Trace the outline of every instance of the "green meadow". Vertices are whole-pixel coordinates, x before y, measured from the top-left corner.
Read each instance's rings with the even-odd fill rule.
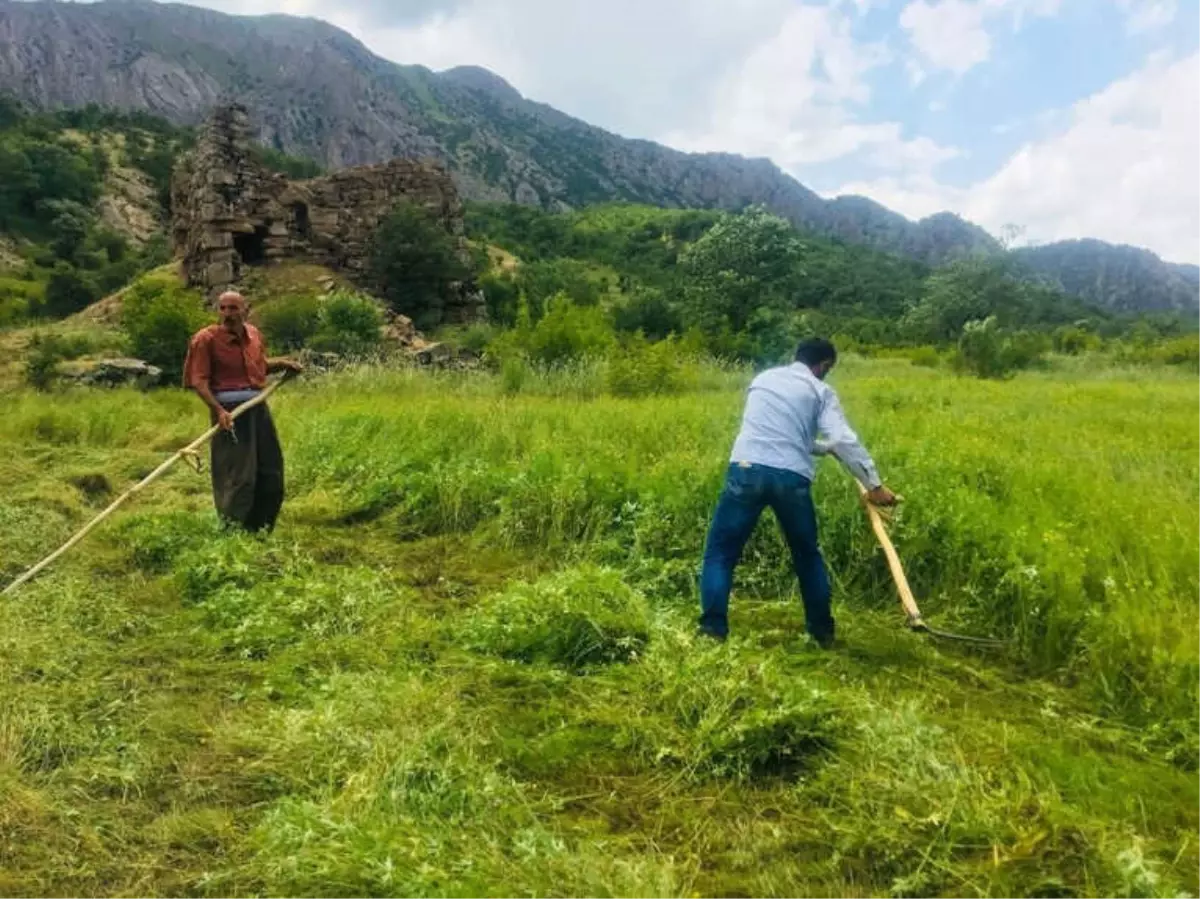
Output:
[[[1198,427],[1195,377],[1156,370],[1051,370],[988,383],[892,360],[848,358],[831,379],[888,482],[907,498],[889,526],[925,615],[939,627],[1008,640],[995,651],[941,642],[907,631],[884,563],[847,474],[825,461],[815,486],[842,641],[831,653],[809,645],[786,551],[768,515],[748,548],[734,588],[731,641],[718,646],[694,637],[697,563],[750,372],[704,367],[678,395],[613,398],[596,364],[521,377],[359,367],[286,385],[272,404],[287,456],[288,499],[278,529],[266,539],[221,532],[211,507],[207,479],[181,465],[39,578],[0,603],[0,894],[11,895],[723,895],[1172,896],[1197,894]],[[205,425],[197,400],[181,391],[68,391],[50,395],[15,390],[0,417],[0,581],[19,575]]]

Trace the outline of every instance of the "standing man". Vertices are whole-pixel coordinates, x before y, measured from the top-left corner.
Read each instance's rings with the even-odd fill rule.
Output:
[[[288,359],[268,359],[261,332],[246,322],[248,307],[242,294],[226,290],[218,299],[219,322],[200,330],[191,339],[184,367],[184,386],[194,390],[210,410],[211,421],[222,428],[211,443],[211,468],[214,500],[219,515],[224,522],[252,531],[273,529],[284,497],[283,457],[271,416],[264,402],[233,420],[230,412],[265,389],[267,374],[279,371],[299,373],[303,366]]]
[[[824,649],[833,645],[835,623],[830,610],[830,583],[818,543],[817,520],[810,490],[815,468],[813,455],[833,454],[868,489],[867,500],[878,505],[893,505],[897,497],[881,483],[873,462],[845,418],[835,391],[823,382],[838,357],[830,341],[814,338],[800,342],[793,364],[770,369],[757,376],[749,387],[740,431],[732,451],[725,484],[708,532],[702,567],[700,633],[722,641],[728,634],[727,610],[734,569],[764,507],[772,507],[790,549],[805,608],[806,630]]]

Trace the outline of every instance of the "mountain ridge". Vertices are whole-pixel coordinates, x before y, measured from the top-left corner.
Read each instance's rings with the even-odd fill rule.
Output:
[[[180,124],[196,124],[212,105],[235,96],[252,110],[260,141],[292,155],[306,155],[334,168],[406,156],[429,156],[445,162],[466,200],[517,202],[557,211],[599,201],[624,200],[670,207],[740,208],[759,203],[807,230],[937,265],[965,253],[1003,251],[987,231],[947,211],[914,222],[864,196],[823,198],[768,160],[725,153],[689,154],[648,141],[623,138],[523,96],[499,75],[474,65],[440,71],[386,61],[349,34],[321,20],[284,15],[236,16],[184,5],[135,0],[108,0],[92,4],[0,0],[0,87],[38,108],[94,104],[151,111]],[[1140,278],[1133,293],[1139,310],[1190,309],[1200,305],[1200,280],[1153,257],[1157,265],[1125,256],[1132,268],[1115,279],[1122,286]],[[1107,280],[1060,272],[1035,255],[1039,275],[1075,284],[1084,298],[1110,304],[1115,290]]]

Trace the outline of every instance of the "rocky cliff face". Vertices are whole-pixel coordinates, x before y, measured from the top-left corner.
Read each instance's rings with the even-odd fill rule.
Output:
[[[1101,307],[1123,312],[1170,311],[1194,311],[1197,307],[1197,294],[1200,289],[1200,273],[1195,266],[1167,264],[1146,249],[1110,244],[1096,240],[1076,240],[1014,250],[1017,261],[1023,268],[1068,293],[1083,298]]]
[[[400,66],[376,57],[346,33],[319,21],[282,16],[236,17],[190,7],[129,0],[85,4],[0,0],[0,87],[44,108],[95,103],[150,111],[182,123],[196,123],[222,98],[235,98],[249,107],[259,141],[293,154],[311,156],[334,168],[383,161],[398,156],[440,158],[447,164],[464,198],[513,201],[554,209],[617,199],[671,206],[738,208],[761,202],[800,226],[934,262],[964,250],[995,247],[985,233],[957,219],[934,229],[926,222],[914,223],[858,197],[833,206],[765,160],[722,154],[685,154],[650,142],[627,140],[525,99],[499,76],[478,67],[461,67],[437,74],[419,66]]]

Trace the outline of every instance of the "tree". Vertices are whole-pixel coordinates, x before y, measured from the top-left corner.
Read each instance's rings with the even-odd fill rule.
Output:
[[[1001,328],[995,316],[990,316],[983,320],[966,322],[959,340],[957,362],[960,367],[982,378],[994,378],[999,379],[1011,377],[1016,371],[1036,365],[1039,361],[1049,342],[1048,337],[1030,332],[1010,331]]]
[[[455,283],[466,279],[471,273],[459,254],[456,240],[423,209],[411,203],[405,202],[400,204],[381,222],[372,239],[368,263],[368,277],[393,310],[410,317],[419,328],[431,328],[441,323],[445,301]]]
[[[168,382],[180,379],[191,335],[210,320],[200,293],[182,287],[173,276],[153,273],[142,277],[127,289],[122,298],[122,325],[129,338],[132,351],[137,357],[161,368]]]
[[[78,203],[68,200],[51,200],[46,204],[54,216],[49,227],[53,236],[51,246],[57,258],[77,264],[79,254],[88,235],[91,218],[90,211]]]
[[[798,264],[803,247],[795,230],[783,219],[756,207],[737,215],[727,215],[680,254],[680,265],[683,277],[681,310],[686,324],[697,325],[710,335],[723,331],[742,332],[756,315],[761,319],[764,309],[783,313],[791,310],[790,291],[795,285],[799,271]]]
[[[957,339],[967,322],[983,320],[996,315],[1000,325],[1027,320],[1028,300],[1024,284],[1013,277],[1006,262],[999,258],[978,256],[955,261],[936,271],[927,278],[918,303],[905,315],[904,326],[916,339],[942,343]]]
[[[93,283],[75,268],[64,263],[60,263],[48,281],[45,292],[45,312],[51,316],[60,318],[68,316],[86,307],[99,298],[99,292]]]

